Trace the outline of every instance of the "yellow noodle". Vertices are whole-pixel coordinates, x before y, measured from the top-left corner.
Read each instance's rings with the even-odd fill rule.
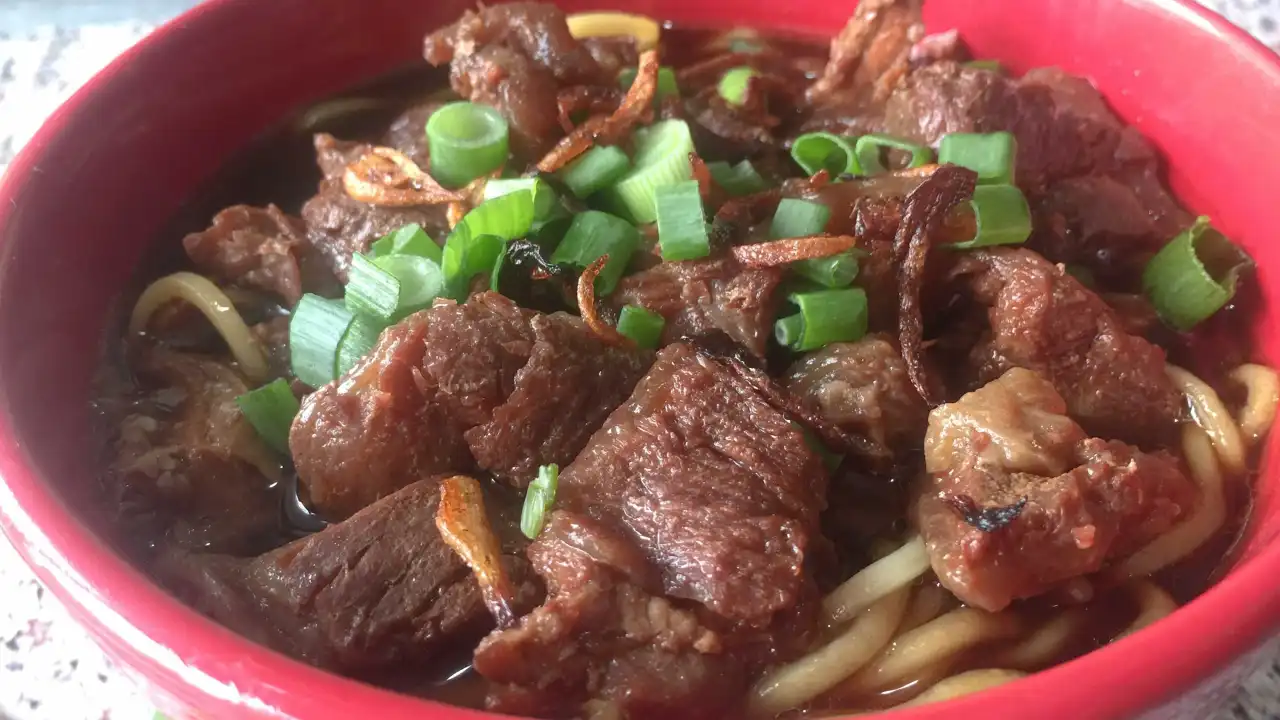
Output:
[[[1239,415],[1238,422],[1240,431],[1247,443],[1255,446],[1268,431],[1274,421],[1280,400],[1280,381],[1275,370],[1265,366],[1256,364],[1244,364],[1231,371],[1229,377],[1247,388],[1247,400]]]
[[[1189,372],[1174,365],[1166,365],[1167,373],[1181,392],[1185,394],[1190,404],[1195,421],[1208,435],[1224,467],[1229,474],[1240,475],[1246,471],[1246,452],[1239,428],[1216,392],[1205,382]]]
[[[749,695],[748,714],[753,717],[771,717],[812,700],[857,671],[874,657],[891,640],[906,608],[910,590],[904,588],[881,598],[854,619],[845,630],[824,646],[793,662],[774,670],[756,682]]]
[[[1015,636],[1020,627],[1019,619],[1011,613],[990,613],[972,608],[959,608],[896,638],[890,646],[867,666],[840,686],[840,695],[857,694],[887,688],[917,676],[929,668],[979,644]]]
[[[823,602],[826,625],[836,627],[881,598],[910,584],[930,569],[929,559],[923,541],[918,537],[913,537],[895,551],[864,568],[829,594]]]
[[[900,634],[916,628],[936,618],[943,612],[952,608],[956,603],[955,597],[938,583],[936,579],[930,579],[918,588],[914,593],[898,632]]]
[[[641,15],[618,12],[590,12],[569,15],[565,18],[570,32],[574,38],[630,36],[634,38],[638,50],[642,51],[657,47],[661,32],[660,26],[654,19]]]
[[[1064,653],[1069,643],[1083,631],[1088,619],[1084,607],[1074,606],[1061,612],[1037,629],[1033,633],[985,658],[993,665],[1028,671],[1036,670],[1049,666]]]
[[[1150,581],[1141,581],[1130,586],[1129,591],[1139,606],[1139,613],[1135,620],[1123,631],[1116,636],[1115,640],[1119,640],[1148,626],[1170,614],[1177,609],[1177,605],[1171,596],[1162,589]]]
[[[179,272],[158,279],[145,289],[135,305],[131,316],[129,330],[133,335],[144,332],[151,317],[160,307],[173,300],[185,300],[202,312],[224,339],[245,376],[254,383],[264,381],[269,373],[265,353],[239,313],[223,291],[206,278],[192,272]]]
[[[1185,557],[1216,534],[1226,520],[1227,511],[1222,476],[1217,456],[1206,432],[1194,424],[1183,427],[1183,455],[1191,471],[1192,478],[1201,490],[1200,502],[1191,515],[1122,562],[1116,570],[1121,577],[1145,577]]]
[[[985,690],[1025,677],[1027,673],[1003,669],[981,669],[969,671],[945,678],[912,700],[898,707],[915,706],[944,701]]]

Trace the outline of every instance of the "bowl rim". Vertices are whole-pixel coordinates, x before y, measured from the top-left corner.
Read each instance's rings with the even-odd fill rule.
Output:
[[[43,480],[16,440],[12,415],[0,411],[0,529],[43,584],[113,658],[127,657],[126,665],[143,664],[148,681],[158,676],[165,691],[190,700],[213,700],[265,717],[342,717],[352,709],[376,707],[386,717],[420,716],[425,710],[444,720],[492,718],[499,716],[411,697],[349,679],[296,661],[227,630],[172,597],[101,541]],[[978,695],[894,712],[893,717],[920,720],[988,716],[992,709],[1035,697],[1040,717],[1119,717],[1154,708],[1190,689],[1272,637],[1280,626],[1280,596],[1273,579],[1280,575],[1280,539],[1271,539],[1266,547],[1199,596],[1153,626],[1083,656]],[[121,74],[152,48],[180,34],[197,33],[216,16],[250,13],[256,0],[207,0],[156,28],[89,79],[48,117],[0,178],[0,231],[9,224],[26,179],[35,172],[49,147],[64,141],[69,122],[90,99],[106,94]],[[1221,42],[1280,86],[1280,56],[1252,36],[1194,0],[1128,0],[1178,17]],[[13,247],[0,247],[0,267],[7,265]],[[1169,658],[1152,673],[1146,663],[1152,658]],[[0,404],[9,407],[4,382],[0,377]]]

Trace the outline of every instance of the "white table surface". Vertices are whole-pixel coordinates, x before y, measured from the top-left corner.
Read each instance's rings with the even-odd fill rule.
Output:
[[[161,22],[197,2],[193,0],[0,0],[0,173],[49,113],[97,70]],[[43,589],[4,540],[0,538],[0,717],[15,720],[150,720],[154,710],[126,678],[121,675]],[[1237,697],[1212,720],[1259,720],[1280,718],[1280,660],[1275,666],[1262,670],[1243,684]],[[1280,0],[1200,0],[1274,47],[1280,50]]]

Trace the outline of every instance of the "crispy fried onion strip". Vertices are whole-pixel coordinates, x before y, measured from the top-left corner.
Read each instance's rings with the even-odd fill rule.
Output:
[[[607,262],[609,256],[606,254],[599,257],[586,268],[579,277],[577,288],[577,299],[580,315],[589,329],[603,341],[608,344],[625,346],[633,344],[631,339],[618,332],[616,328],[600,317],[596,304],[595,289],[595,280]]]
[[[806,237],[790,238],[763,243],[735,246],[732,250],[735,259],[747,268],[763,268],[783,266],[800,260],[829,257],[856,247],[857,240],[856,236],[820,234]]]
[[[931,407],[940,403],[936,385],[926,375],[922,360],[923,324],[920,300],[927,257],[933,238],[943,226],[951,207],[972,197],[977,175],[972,171],[955,165],[936,166],[930,176],[907,195],[894,243],[894,265],[898,268],[899,320],[899,335],[900,345],[912,384]]]
[[[641,54],[636,78],[617,109],[609,116],[593,116],[560,141],[536,166],[540,172],[554,172],[585,152],[598,142],[605,144],[615,144],[629,132],[634,125],[649,121],[653,115],[653,101],[657,90],[659,59],[657,50],[648,50]]]
[[[428,174],[401,152],[387,147],[374,146],[358,159],[347,167],[343,179],[344,187],[348,196],[360,202],[372,205],[398,207],[443,204],[463,199],[461,194],[442,187]]]
[[[574,86],[560,90],[557,94],[557,104],[558,120],[565,133],[572,133],[576,127],[572,116],[578,113],[584,113],[588,116],[606,115],[615,112],[618,108],[624,95],[621,89],[612,87],[592,86]]]
[[[479,481],[467,476],[457,475],[445,479],[441,484],[441,493],[435,521],[442,538],[472,570],[480,586],[484,601],[500,628],[506,628],[514,625],[515,615],[513,607],[515,600],[514,590],[502,564],[501,545],[489,523]]]

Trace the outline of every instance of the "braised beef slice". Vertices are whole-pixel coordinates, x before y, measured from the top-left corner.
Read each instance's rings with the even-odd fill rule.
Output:
[[[765,662],[779,660],[803,649],[813,629],[816,592],[805,565],[806,550],[817,535],[827,477],[820,458],[809,448],[800,429],[728,365],[681,343],[665,348],[628,402],[616,410],[561,477],[550,523],[531,547],[529,557],[550,588],[550,599],[511,630],[490,635],[476,651],[475,668],[500,686],[490,699],[498,711],[531,706],[566,714],[590,698],[612,700],[625,716],[657,712],[684,718],[717,716],[741,698],[747,677]]]
[[[409,224],[419,224],[434,238],[441,239],[447,235],[448,229],[445,206],[384,207],[366,204],[347,196],[343,183],[346,167],[364,154],[369,148],[369,144],[340,141],[327,134],[316,134],[315,141],[318,164],[323,174],[318,193],[304,204],[301,214],[306,226],[308,241],[326,260],[336,276],[345,283],[352,253],[367,251],[374,241]]]
[[[429,168],[429,150],[427,136],[425,130],[426,124],[432,114],[446,103],[441,100],[427,100],[411,105],[394,118],[380,140],[380,144],[401,151],[423,169]]]
[[[135,367],[147,394],[135,406],[135,412],[123,418],[111,473],[120,503],[145,519],[168,543],[190,550],[241,554],[258,550],[275,535],[279,503],[271,481],[258,470],[275,462],[235,403],[235,398],[250,389],[241,376],[225,363],[207,357],[150,347],[140,349]]]
[[[787,372],[787,389],[817,408],[823,417],[848,431],[865,435],[880,445],[892,448],[899,454],[906,454],[918,449],[920,436],[926,424],[928,408],[910,382],[905,362],[895,345],[886,336],[872,335],[853,343],[833,343],[796,361]]]
[[[513,150],[527,160],[537,160],[564,134],[558,120],[556,97],[559,88],[577,85],[616,85],[617,74],[599,64],[590,49],[570,35],[563,12],[551,4],[513,3],[492,6],[465,12],[460,20],[425,37],[424,56],[433,65],[450,64],[450,82],[455,92],[469,100],[498,108],[510,123]]]
[[[1070,578],[1098,571],[1106,561],[1132,553],[1172,527],[1197,502],[1197,487],[1186,478],[1174,456],[1162,451],[1148,454],[1120,442],[1087,437],[1085,431],[1067,416],[1068,404],[1049,383],[1032,371],[1014,368],[986,386],[932,412],[924,449],[929,479],[917,503],[916,518],[939,580],[967,605],[998,612],[1015,599],[1037,595]],[[998,529],[977,527],[966,507],[978,512],[1002,510]]]
[[[576,317],[562,314],[533,316],[530,325],[534,340],[527,362],[515,376],[513,389],[506,401],[493,410],[490,420],[467,431],[465,437],[479,466],[519,487],[527,485],[542,464],[568,464],[614,409],[623,402],[653,360],[648,353],[605,345]]]
[[[1013,366],[1035,370],[1053,384],[1065,399],[1071,415],[1091,434],[1133,442],[1146,446],[1169,444],[1176,436],[1176,425],[1184,415],[1182,398],[1166,374],[1164,350],[1127,331],[1124,322],[1105,302],[1068,273],[1027,249],[996,249],[968,253],[955,269],[979,305],[988,308],[989,333],[970,351],[972,379],[977,385],[993,380]]]
[[[311,506],[327,517],[343,518],[383,496],[427,475],[480,467],[517,486],[527,484],[540,464],[568,464],[611,410],[625,398],[648,364],[648,357],[642,352],[608,346],[588,331],[578,319],[562,314],[543,316],[521,308],[497,293],[480,293],[461,305],[441,304],[410,317],[385,331],[371,353],[342,378],[307,397],[291,431],[291,451]]]
[[[304,230],[300,221],[287,215],[273,204],[264,209],[237,204],[217,214],[208,230],[187,235],[183,241],[184,249],[197,269],[222,281],[263,289],[274,293],[290,305],[296,304],[304,290],[298,255],[305,247]]]
[[[436,481],[418,481],[383,499],[345,521],[254,559],[175,553],[162,557],[156,570],[166,586],[211,618],[254,640],[309,663],[332,670],[362,676],[403,666],[429,662],[444,652],[472,644],[495,624],[482,602],[480,590],[469,569],[440,537],[434,523],[439,500]],[[518,587],[520,604],[528,608],[540,595],[523,558],[507,554],[502,561]]]
[[[783,271],[777,268],[745,269],[729,256],[681,262],[667,262],[623,278],[608,301],[618,308],[628,304],[638,305],[663,316],[666,321],[662,339],[664,345],[684,338],[722,332],[762,358],[772,332],[777,306],[774,292],[782,278]]]

